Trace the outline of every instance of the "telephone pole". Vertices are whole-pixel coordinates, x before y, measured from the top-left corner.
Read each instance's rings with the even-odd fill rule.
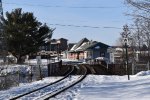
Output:
[[[129,70],[128,59],[129,61],[128,54],[128,42],[129,36],[130,34],[129,29],[127,25],[126,25],[124,26],[123,27],[123,32],[121,33],[123,40],[123,41],[125,44],[124,45],[126,52],[126,66],[127,70],[128,80],[130,80],[130,78],[129,73],[130,75]]]

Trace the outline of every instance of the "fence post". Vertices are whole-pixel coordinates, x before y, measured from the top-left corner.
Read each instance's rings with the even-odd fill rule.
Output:
[[[132,75],[134,75],[134,69],[135,65],[133,61],[132,66]]]
[[[31,74],[30,72],[31,76],[31,83],[32,81],[33,74],[32,69],[32,64],[31,67]]]
[[[19,87],[20,79],[20,75],[19,71],[17,71],[18,77],[18,84],[17,84]]]
[[[148,70],[150,70],[149,63],[149,62],[148,60],[147,66]]]
[[[4,75],[4,88],[3,86],[4,90],[7,86],[7,77],[8,76]]]
[[[40,64],[39,66],[38,64],[39,68],[40,80],[42,80],[42,77],[41,68]]]

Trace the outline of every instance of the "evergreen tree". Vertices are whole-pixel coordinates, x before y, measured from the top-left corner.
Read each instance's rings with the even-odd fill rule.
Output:
[[[54,30],[55,29],[51,29],[45,24],[43,24],[36,19],[36,17],[34,17],[33,13],[27,12],[22,12],[22,9],[20,8],[18,8],[9,13],[10,12],[6,12],[6,19],[2,19],[3,29],[4,27],[4,33],[6,36],[8,48],[8,51],[14,55],[17,59],[19,64],[20,63],[23,61],[23,57],[28,54],[33,53],[38,51],[40,46],[44,43],[46,38],[51,38],[52,34]]]

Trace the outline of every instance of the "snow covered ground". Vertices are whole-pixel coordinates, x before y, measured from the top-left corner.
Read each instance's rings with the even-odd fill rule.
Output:
[[[71,89],[51,100],[150,100],[150,71],[143,71],[135,75],[132,75],[130,76],[131,80],[127,80],[127,76],[114,76],[96,75],[90,75],[81,83],[80,83]]]
[[[133,99],[138,100],[144,99],[142,100],[150,100],[150,77],[131,77],[131,80],[129,81],[127,81],[127,76],[120,76],[122,77],[116,76],[89,76],[89,79],[85,80],[81,85],[79,89],[77,89],[78,91],[77,95],[74,96],[75,99],[80,100],[103,100],[101,99],[108,100],[124,100],[128,99],[133,100]]]
[[[1,68],[0,75],[5,75],[9,73],[10,74],[11,73],[12,74],[18,72],[26,74],[26,73],[30,73],[31,69],[31,67],[27,65],[20,65],[16,64],[13,64],[9,65],[0,65],[0,70]]]
[[[0,91],[0,100],[7,100],[12,97],[17,96],[17,95],[25,93],[38,88],[42,86],[50,83],[56,81],[62,77],[47,77],[49,78],[45,78],[42,80],[30,83],[24,83],[26,84],[23,83],[19,84],[19,87],[15,87],[11,88],[8,90]]]
[[[127,76],[114,76],[96,75],[90,75],[81,83],[77,85],[60,96],[57,96],[56,100],[57,99],[61,99],[64,94],[64,100],[65,100],[65,98],[69,99],[70,98],[74,100],[128,100],[150,100],[150,71],[143,71],[139,73],[131,76],[131,80],[127,80]]]
[[[63,93],[52,99],[53,100],[128,100],[126,99],[133,100],[150,100],[150,71],[143,71],[135,75],[130,76],[131,80],[127,80],[127,76],[115,76],[97,75],[90,75],[80,83]],[[34,82],[29,84],[23,84],[18,87],[14,87],[8,90],[2,91],[0,91],[0,99],[4,100],[5,99],[7,100],[8,98],[8,97],[16,95],[18,93],[19,93],[31,90],[38,87],[53,81],[55,81],[61,77],[57,77],[55,78],[49,77],[51,78],[46,78],[41,81]]]

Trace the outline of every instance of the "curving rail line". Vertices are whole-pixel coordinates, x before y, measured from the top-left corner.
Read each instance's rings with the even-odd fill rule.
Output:
[[[23,97],[38,91],[47,87],[52,86],[52,85],[57,83],[67,78],[68,76],[69,78],[69,76],[75,69],[74,65],[73,67],[69,67],[71,68],[67,71],[70,71],[62,78],[54,82],[41,87],[26,93],[22,94],[21,94],[10,99],[8,100],[15,100]]]
[[[86,76],[87,75],[89,70],[84,66],[80,66],[80,68],[82,68],[82,72],[83,72],[82,75],[80,75],[77,79],[72,82],[70,83],[72,84],[67,84],[65,87],[59,88],[52,92],[48,93],[46,95],[40,96],[42,97],[35,99],[38,100],[48,100],[53,97],[54,97],[59,94],[63,92],[72,87],[83,80]],[[80,70],[81,70],[81,69],[80,69]]]
[[[60,79],[59,80],[44,86],[39,88],[23,94],[17,96],[10,99],[10,100],[23,99],[32,99],[34,98],[34,100],[35,100],[35,96],[37,100],[48,100],[53,97],[54,97],[59,94],[63,92],[72,87],[83,80],[86,76],[86,75],[90,73],[89,67],[88,69],[87,67],[82,65],[83,66],[75,66],[71,67],[71,71],[64,77]],[[70,80],[71,74],[76,72],[77,70],[81,70],[77,72],[81,72],[80,73],[79,77],[77,77],[72,80]],[[39,99],[38,97],[39,96]]]

